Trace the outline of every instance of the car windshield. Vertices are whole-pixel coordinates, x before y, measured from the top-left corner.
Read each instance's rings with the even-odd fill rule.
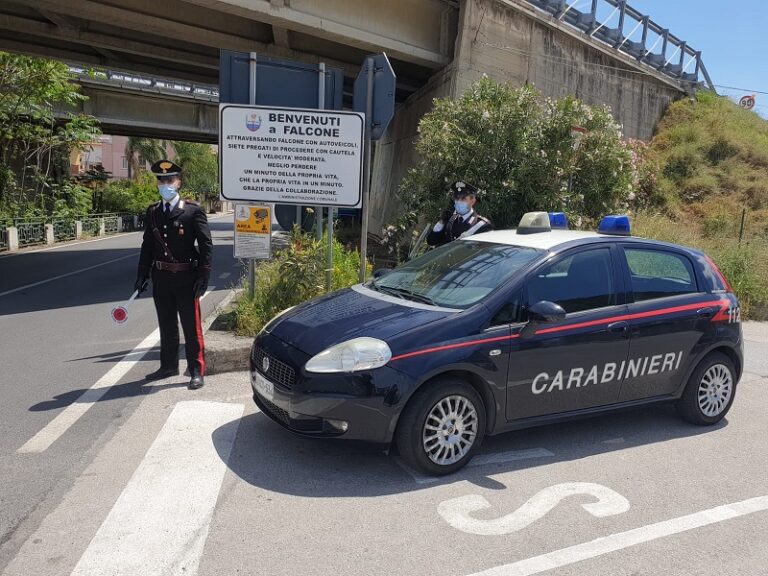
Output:
[[[525,247],[468,240],[462,240],[449,243],[425,254],[395,269],[388,274],[370,282],[368,286],[375,290],[401,298],[451,308],[466,308],[476,303],[498,287],[529,262],[543,254],[541,250]]]

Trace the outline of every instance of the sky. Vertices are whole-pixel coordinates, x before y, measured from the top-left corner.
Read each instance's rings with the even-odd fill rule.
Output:
[[[766,94],[756,94],[757,110],[763,117],[768,117],[768,25],[768,0],[652,0],[629,0],[629,5],[642,13],[649,15],[652,20],[686,42],[695,50],[702,50],[702,59],[719,93],[737,98],[760,90]],[[576,5],[579,10],[588,11],[590,1],[580,0]],[[642,30],[638,30],[631,39],[639,41]],[[616,14],[610,22],[615,26],[619,18]],[[625,25],[625,32],[629,33],[634,26]],[[735,87],[739,90],[728,89],[723,86]],[[687,70],[692,73],[695,64]],[[669,56],[674,48],[667,51]]]

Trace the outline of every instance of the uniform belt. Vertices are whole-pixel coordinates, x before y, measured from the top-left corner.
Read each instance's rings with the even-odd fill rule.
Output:
[[[197,264],[196,262],[180,263],[175,263],[160,261],[155,261],[154,265],[158,270],[167,271],[174,273],[193,270]]]

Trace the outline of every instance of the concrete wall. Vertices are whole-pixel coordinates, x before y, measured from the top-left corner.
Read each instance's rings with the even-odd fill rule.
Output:
[[[453,62],[397,109],[395,119],[377,148],[373,169],[372,192],[371,231],[376,234],[395,217],[395,194],[403,176],[418,160],[414,147],[419,119],[431,109],[433,98],[448,96],[457,97],[483,75],[517,86],[533,84],[547,97],[559,97],[572,94],[592,105],[608,105],[624,129],[624,136],[649,140],[656,124],[670,102],[684,95],[682,87],[671,79],[652,74],[630,58],[583,34],[518,0],[462,0]],[[428,220],[438,215],[425,215]]]
[[[608,105],[623,126],[625,137],[648,139],[652,136],[655,124],[671,101],[682,95],[681,86],[672,80],[650,74],[635,61],[595,40],[591,40],[571,27],[516,0],[467,0],[462,4],[461,29],[457,54],[457,72],[453,94],[459,94],[484,74],[516,86],[533,83],[545,96],[558,97],[572,94],[592,105]]]
[[[421,89],[413,95],[404,103],[398,106],[393,120],[383,137],[376,145],[372,170],[370,224],[370,229],[373,234],[379,234],[382,228],[391,222],[396,214],[396,193],[401,181],[408,169],[416,163],[417,159],[415,148],[418,124],[423,115],[431,110],[433,99],[450,95],[453,78],[453,69],[449,68],[438,73]]]

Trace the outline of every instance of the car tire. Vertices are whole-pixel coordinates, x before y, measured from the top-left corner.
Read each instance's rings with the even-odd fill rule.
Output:
[[[467,464],[481,444],[485,434],[486,414],[482,399],[475,389],[466,382],[455,379],[440,379],[429,384],[416,392],[405,408],[399,422],[396,437],[396,444],[401,457],[412,467],[421,472],[438,476],[453,473]]]
[[[730,358],[723,353],[715,352],[704,358],[692,373],[681,398],[677,403],[677,407],[680,414],[685,420],[693,424],[704,426],[714,425],[722,420],[730,409],[735,396],[737,380],[736,370]]]

